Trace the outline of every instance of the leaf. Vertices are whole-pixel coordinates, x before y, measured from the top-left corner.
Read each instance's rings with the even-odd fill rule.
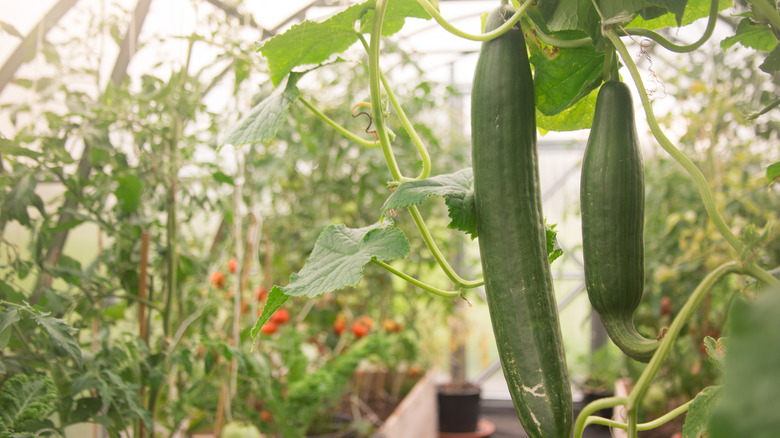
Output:
[[[127,214],[135,212],[140,204],[142,192],[143,192],[143,184],[140,178],[134,174],[127,173],[121,175],[116,178],[118,185],[114,192],[117,199],[117,205],[121,212]]]
[[[358,20],[362,20],[360,31],[364,33],[370,30],[368,23],[372,21],[376,0],[369,1],[352,5],[341,11],[326,18],[314,21],[307,20],[293,26],[283,33],[275,36],[256,48],[267,60],[272,82],[276,87],[296,66],[321,64],[332,55],[343,52],[359,40],[355,24]],[[406,17],[412,17],[429,19],[430,17],[415,0],[397,0],[389,3],[383,25],[383,36],[389,36],[400,30]]]
[[[269,293],[261,314],[255,323],[255,324],[250,333],[252,338],[254,338],[256,343],[258,333],[262,327],[270,318],[290,297],[289,295],[285,295],[283,289],[280,287],[275,285]]]
[[[768,438],[776,438],[780,427],[780,368],[780,319],[780,290],[776,287],[766,291],[751,303],[740,299],[735,302],[729,316],[730,332],[724,377],[723,394],[721,402],[710,419],[709,430],[710,438],[731,438],[735,437]]]
[[[471,187],[473,183],[473,173],[471,167],[451,174],[440,175],[424,179],[401,183],[386,201],[382,207],[383,216],[388,210],[406,207],[423,203],[429,196],[438,196],[443,197],[448,208],[449,216],[452,220],[448,227],[465,232],[475,238],[477,237],[476,218],[473,205],[473,191]]]
[[[299,93],[296,83],[301,75],[291,74],[284,89],[277,89],[269,96],[256,105],[230,132],[227,138],[223,143],[238,146],[250,143],[271,141],[274,137],[284,121],[291,104],[297,100]]]
[[[551,51],[536,44],[530,44],[531,49],[530,61],[534,66],[534,84],[537,109],[547,116],[555,115],[572,106],[582,98],[588,95],[601,84],[603,73],[604,53],[598,51],[592,46],[573,49],[556,49]]]
[[[599,25],[599,19],[591,0],[572,0],[568,1],[550,0],[538,0],[537,5],[540,12],[549,30],[554,32],[565,30],[582,30],[592,37],[597,34]]]
[[[702,390],[693,400],[686,415],[685,422],[682,433],[682,438],[698,438],[705,435],[709,421],[715,408],[720,400],[722,393],[722,387],[718,386],[710,386]]]
[[[5,155],[12,156],[23,156],[31,158],[38,158],[44,155],[43,153],[29,149],[23,147],[16,144],[10,139],[0,138],[0,152]]]
[[[400,229],[393,227],[379,227],[375,225],[357,229],[348,228],[344,225],[331,225],[321,232],[309,257],[300,271],[292,275],[288,286],[274,286],[271,291],[261,314],[250,333],[255,340],[260,329],[275,311],[279,309],[290,296],[303,296],[311,298],[350,286],[356,286],[362,277],[364,265],[375,259],[385,262],[406,257],[410,251],[410,244]]]
[[[35,322],[46,331],[50,339],[55,346],[65,351],[77,364],[80,368],[82,365],[82,353],[73,335],[77,330],[65,323],[64,320],[51,317],[46,314],[35,312],[34,315]]]
[[[681,18],[675,13],[669,13],[653,19],[646,19],[639,15],[630,23],[625,27],[639,27],[651,30],[654,30],[666,27],[678,27],[685,26],[692,23],[701,18],[708,17],[711,3],[711,0],[688,0]],[[719,0],[718,11],[722,11],[733,6],[733,0]],[[675,0],[668,0],[668,2],[674,3]]]
[[[0,314],[0,350],[4,349],[7,345],[10,338],[10,334],[11,330],[9,330],[10,326],[20,320],[20,317],[18,309],[13,307],[10,307]]]
[[[33,172],[28,172],[21,177],[13,186],[7,196],[3,205],[1,216],[7,220],[15,220],[25,226],[30,226],[30,218],[27,209],[30,206],[35,206],[42,209],[42,199],[34,192],[38,182],[37,175]]]
[[[780,71],[780,44],[771,51],[764,61],[759,67],[762,71],[771,74]]]
[[[771,51],[777,44],[777,38],[772,31],[771,27],[767,24],[759,24],[748,18],[744,18],[739,23],[736,29],[734,36],[728,37],[721,41],[721,46],[724,50],[732,46],[738,42],[744,46],[750,48],[763,51]]]
[[[36,432],[36,430],[27,430],[38,423],[55,409],[57,396],[53,382],[49,376],[19,374],[5,380],[0,391],[0,431],[3,436],[12,436],[11,433]]]
[[[212,178],[217,182],[221,184],[235,185],[234,184],[234,180],[232,176],[228,175],[223,172],[219,170],[217,170],[212,174]]]
[[[714,365],[720,370],[723,371],[725,366],[725,355],[726,353],[725,338],[723,338],[716,340],[708,335],[704,340],[704,345],[710,361]]]
[[[780,178],[780,162],[776,162],[768,166],[766,173],[767,179],[769,179],[769,181],[773,181],[779,178]]]
[[[548,258],[549,262],[551,263],[561,256],[563,254],[563,250],[558,241],[557,237],[556,224],[548,225],[545,217],[546,235],[547,248]]]
[[[590,128],[592,124],[597,94],[597,90],[593,90],[590,94],[565,110],[553,116],[546,116],[539,111],[536,114],[537,129],[543,134],[549,131],[563,132]]]
[[[0,21],[0,27],[4,32],[16,37],[22,39],[24,38],[22,34],[12,25],[9,23],[2,21]]]

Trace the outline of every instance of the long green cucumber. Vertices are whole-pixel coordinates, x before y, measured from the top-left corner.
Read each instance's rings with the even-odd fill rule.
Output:
[[[514,28],[505,34],[482,45],[475,73],[472,92],[472,152],[478,237],[489,310],[503,371],[519,418],[529,436],[533,438],[569,438],[572,425],[572,398],[547,252],[544,218],[542,214],[536,143],[535,103],[533,82],[523,34],[519,28]],[[504,6],[489,13],[485,27],[486,33],[500,26],[515,11],[510,7]]]
[[[643,237],[644,215],[644,169],[635,126],[632,100],[629,88],[623,82],[612,80],[602,85],[598,94],[593,121],[583,161],[581,180],[581,208],[584,264],[587,289],[592,306],[598,313],[610,338],[628,357],[645,362],[649,361],[659,344],[657,340],[647,339],[636,330],[633,321],[633,314],[642,299],[644,284],[644,250]]]

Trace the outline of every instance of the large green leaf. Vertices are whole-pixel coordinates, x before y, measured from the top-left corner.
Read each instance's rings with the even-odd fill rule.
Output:
[[[721,41],[721,48],[726,49],[739,42],[744,46],[758,50],[765,51],[771,51],[777,44],[778,39],[774,34],[770,26],[765,23],[755,23],[752,19],[746,18],[741,20],[736,29],[734,36],[728,37]]]
[[[277,309],[281,307],[290,296],[303,296],[311,298],[350,286],[356,286],[362,278],[364,266],[373,259],[385,262],[406,257],[410,251],[410,244],[400,229],[388,226],[384,227],[377,225],[356,229],[348,228],[344,225],[331,225],[321,232],[309,257],[300,271],[292,275],[288,286],[274,286],[269,294],[266,304],[251,333],[254,338],[260,329]]]
[[[421,204],[430,196],[438,196],[443,197],[448,208],[449,216],[452,220],[448,227],[469,233],[474,239],[477,235],[476,224],[476,217],[473,205],[473,192],[471,188],[473,181],[473,173],[471,167],[451,174],[440,175],[424,179],[401,183],[386,201],[382,207],[382,213],[385,214],[389,210]]]
[[[143,191],[143,182],[139,177],[131,173],[126,173],[116,177],[117,187],[114,192],[117,199],[117,205],[121,212],[126,213],[130,213],[135,212],[140,204],[141,199],[141,195]]]
[[[590,94],[580,100],[572,106],[561,112],[552,116],[546,116],[537,110],[537,118],[536,116],[537,127],[543,134],[549,131],[563,132],[590,128],[592,124],[597,94],[597,90],[593,90]]]
[[[710,386],[701,391],[692,402],[686,415],[682,438],[698,438],[705,435],[709,421],[715,408],[720,400],[722,393],[722,388],[719,386]]]
[[[731,438],[735,437],[768,438],[777,437],[780,430],[780,361],[780,296],[780,290],[774,288],[765,292],[752,303],[739,300],[734,304],[729,317],[731,330],[728,343],[722,400],[710,419],[709,428],[711,438]]]
[[[570,107],[584,97],[600,85],[603,74],[604,53],[598,51],[592,46],[573,49],[559,49],[551,50],[532,43],[530,60],[534,67],[534,84],[537,109],[547,116],[553,116]]]
[[[299,93],[296,83],[301,75],[291,74],[284,89],[277,89],[270,95],[257,104],[230,132],[223,144],[230,144],[234,146],[239,146],[250,143],[271,141],[284,121],[291,104],[297,100]]]
[[[321,64],[332,55],[343,52],[359,40],[358,32],[365,33],[369,30],[377,0],[371,0],[352,5],[337,13],[320,20],[306,20],[256,47],[267,60],[272,82],[276,87],[296,66]],[[383,35],[388,36],[397,32],[403,25],[405,18],[410,17],[429,19],[427,12],[414,0],[395,0],[389,3],[383,26]],[[360,20],[361,24],[358,29],[355,25]]]

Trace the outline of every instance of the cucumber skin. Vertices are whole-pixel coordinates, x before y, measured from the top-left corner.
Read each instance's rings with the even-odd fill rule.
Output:
[[[581,207],[584,263],[587,289],[590,302],[599,315],[610,338],[628,356],[643,363],[649,361],[658,346],[658,341],[644,338],[636,329],[633,322],[633,314],[642,299],[644,287],[644,248],[643,237],[644,215],[644,167],[635,126],[632,98],[629,88],[621,81],[608,81],[602,85],[597,97],[593,123],[583,159],[581,181]]]
[[[472,154],[478,236],[488,306],[504,374],[519,418],[529,436],[533,438],[569,438],[572,426],[572,398],[546,246],[546,233],[542,211],[537,157],[534,88],[523,35],[520,29],[514,28],[499,38],[483,43],[475,74],[472,93]],[[489,31],[503,24],[515,10],[507,6],[490,12],[484,31]]]

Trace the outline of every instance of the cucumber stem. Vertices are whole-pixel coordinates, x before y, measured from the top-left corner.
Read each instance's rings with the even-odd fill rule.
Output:
[[[726,224],[716,208],[714,199],[706,179],[697,166],[666,137],[657,121],[637,67],[633,61],[626,47],[614,31],[608,29],[604,34],[611,42],[628,68],[635,83],[652,133],[661,146],[686,170],[693,179],[700,193],[706,211],[716,227],[730,245],[739,253],[743,252],[744,244],[732,232]]]
[[[423,7],[442,27],[445,30],[456,36],[469,40],[482,42],[492,40],[504,34],[519,21],[533,2],[532,0],[526,0],[516,11],[509,20],[499,27],[492,31],[481,34],[471,34],[458,29],[444,18],[428,0],[417,0],[421,7]]]
[[[389,170],[392,177],[395,181],[400,181],[404,178],[400,170],[394,154],[389,139],[382,110],[381,100],[379,59],[381,34],[384,18],[386,14],[388,0],[377,0],[374,21],[370,35],[369,57],[369,83],[373,117],[382,151]]]
[[[375,148],[380,146],[378,143],[372,142],[361,138],[351,132],[321,112],[308,101],[302,97],[299,97],[300,102],[322,120],[328,124],[341,134],[348,139],[353,141],[361,146],[369,148]]]
[[[602,318],[602,322],[611,339],[625,354],[635,360],[643,362],[648,362],[652,357],[659,345],[658,340],[647,339],[636,330],[631,314],[624,317],[618,317],[617,319],[613,316],[609,318]]]
[[[426,291],[439,296],[447,298],[454,298],[460,295],[460,292],[456,290],[451,291],[447,291],[433,287],[401,271],[394,268],[388,264],[373,258],[371,261],[391,273],[408,282],[425,290]]]
[[[691,400],[656,419],[645,423],[640,423],[636,426],[637,431],[644,431],[653,429],[667,423],[682,414],[688,411],[693,400]],[[628,424],[597,416],[589,416],[585,422],[585,426],[593,424],[604,425],[613,428],[628,430]]]
[[[678,45],[671,42],[659,34],[650,30],[641,28],[628,28],[624,30],[624,35],[634,35],[649,38],[668,50],[679,53],[686,53],[694,51],[702,45],[712,36],[717,19],[718,7],[718,0],[711,0],[711,4],[709,13],[707,26],[702,36],[696,42],[686,45]],[[755,4],[755,1],[750,2]]]

